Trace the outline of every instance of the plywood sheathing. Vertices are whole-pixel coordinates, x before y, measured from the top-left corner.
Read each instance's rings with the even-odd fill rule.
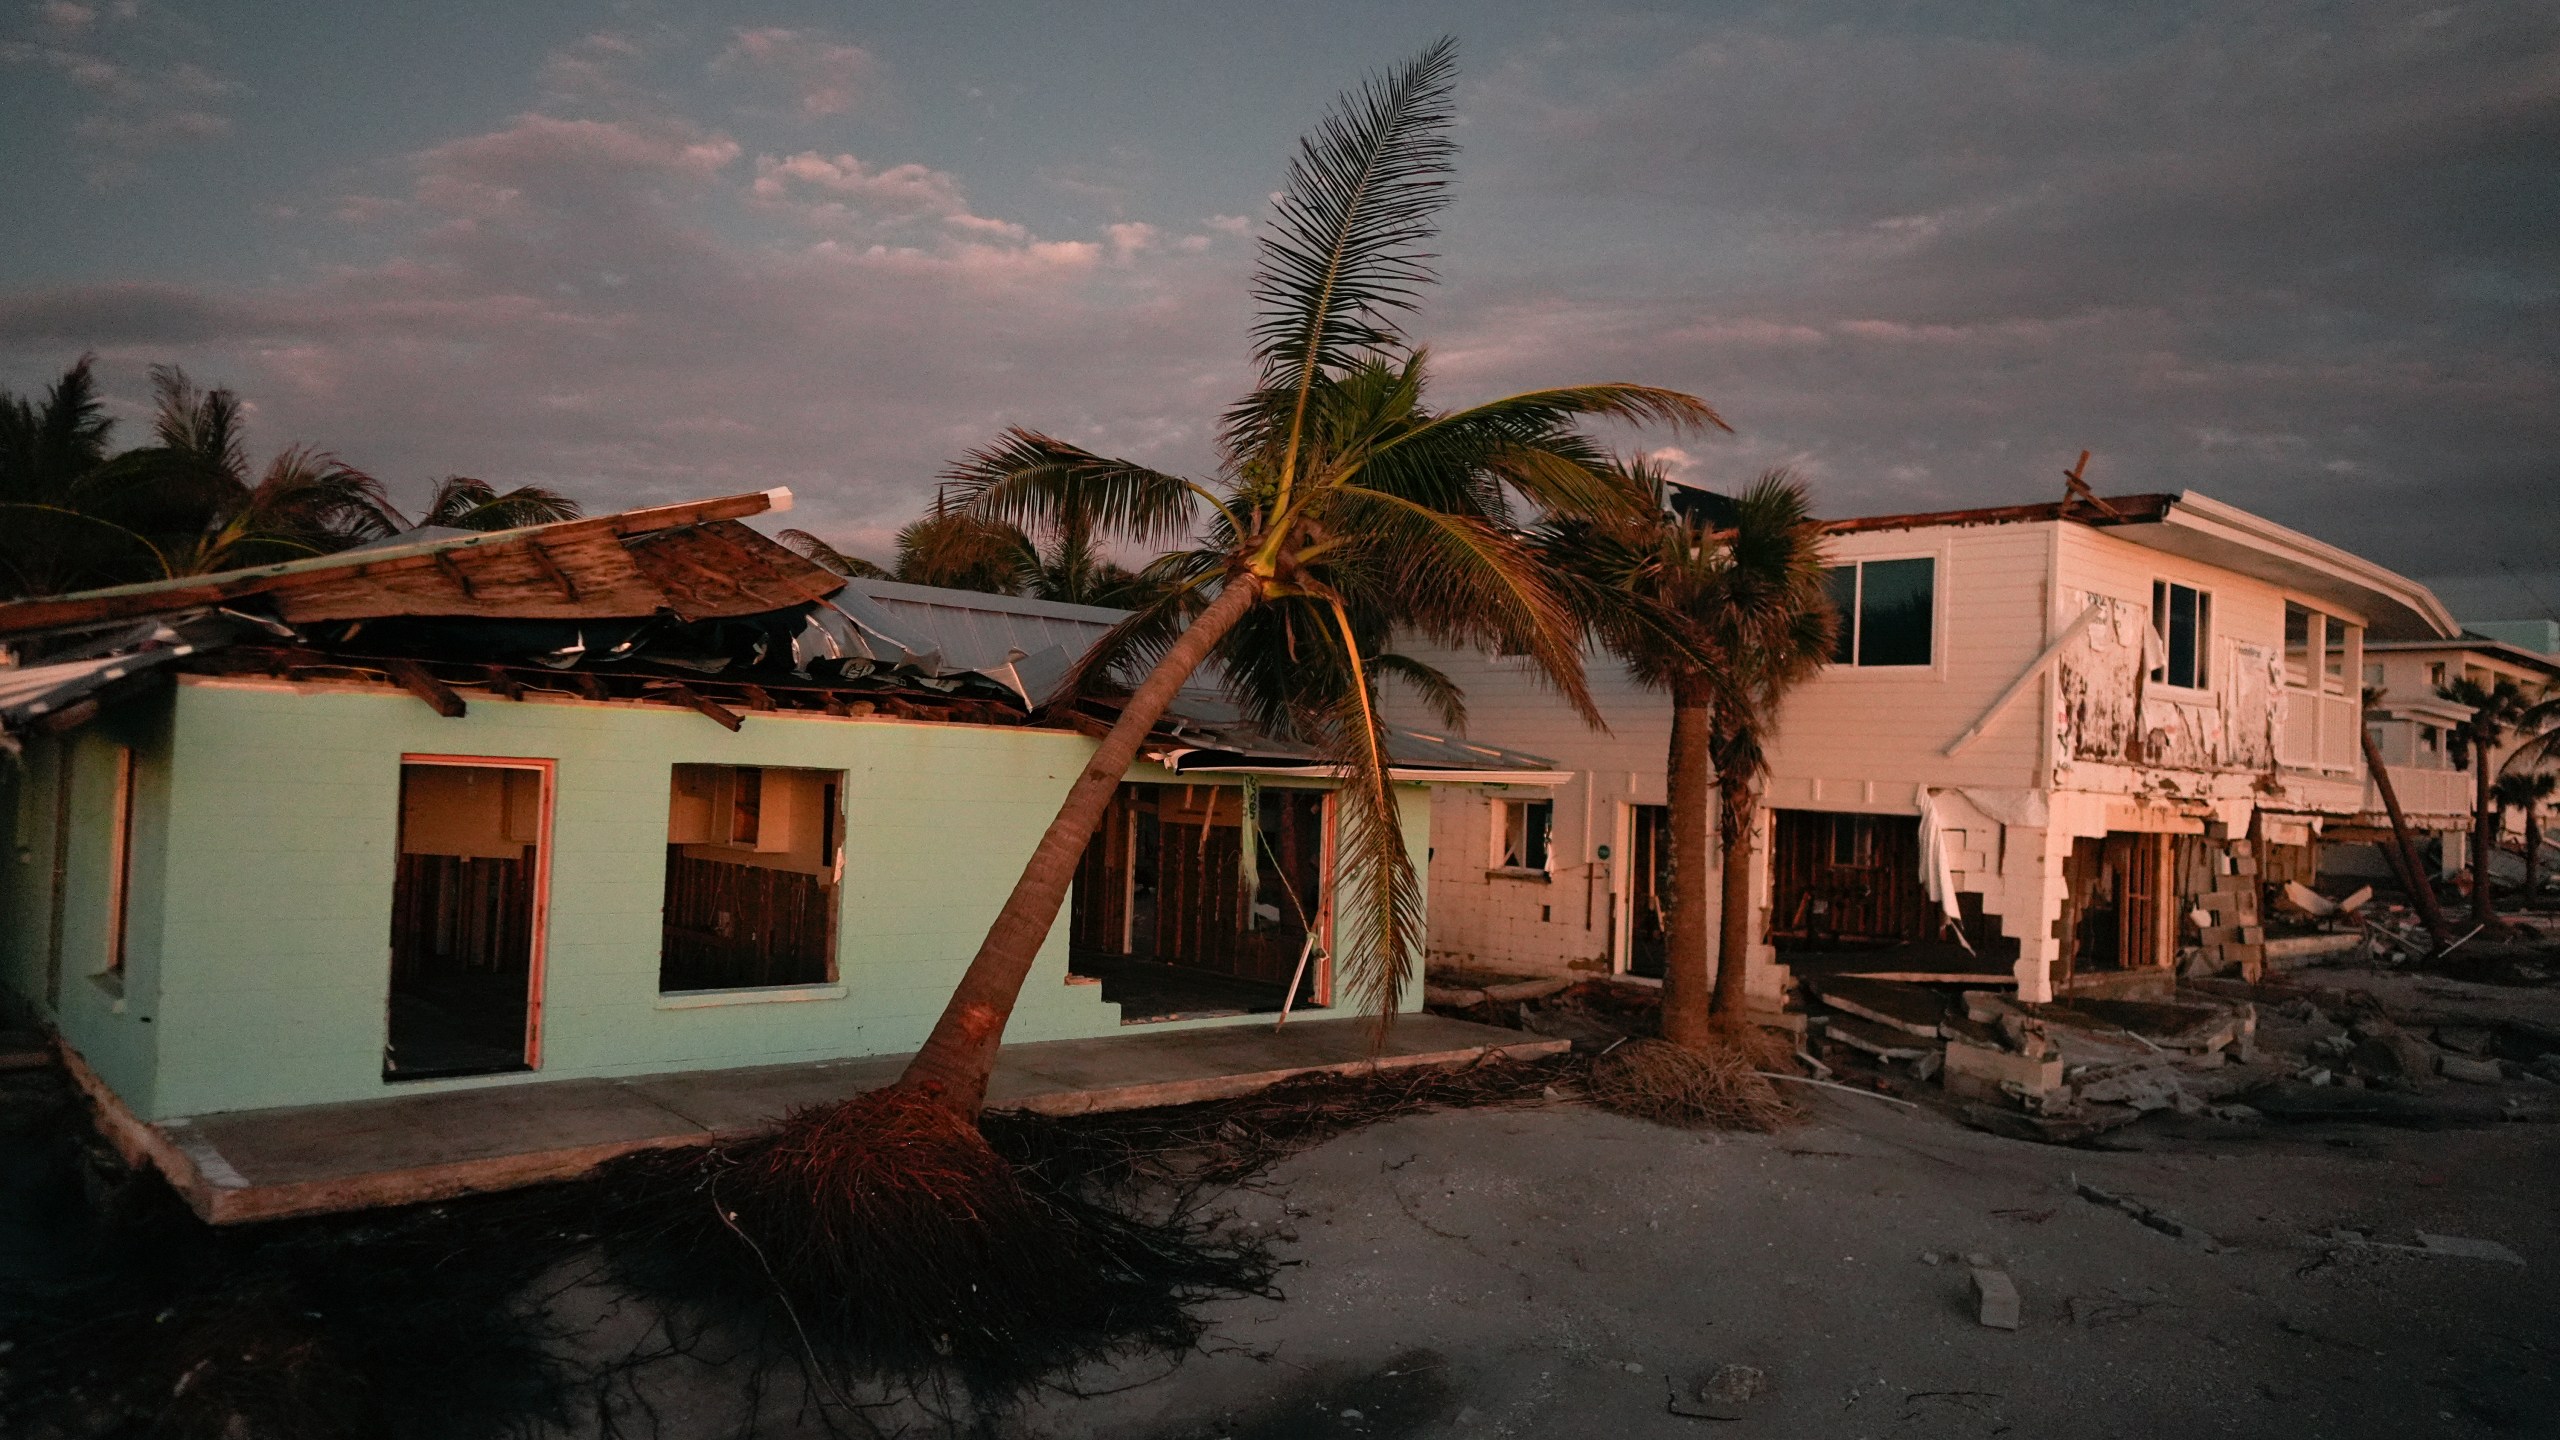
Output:
[[[687,620],[766,614],[824,598],[842,588],[843,579],[736,522],[772,507],[772,496],[758,493],[451,539],[359,551],[205,577],[131,585],[0,606],[0,635],[27,634],[257,600],[291,624],[391,616],[533,619],[641,618],[668,612]]]

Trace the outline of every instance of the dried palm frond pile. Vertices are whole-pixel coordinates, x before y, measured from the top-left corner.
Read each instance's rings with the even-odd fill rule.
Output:
[[[1635,1039],[1616,1046],[1591,1062],[1586,1084],[1592,1101],[1613,1111],[1674,1126],[1774,1131],[1793,1113],[1761,1070],[1760,1044],[1755,1036],[1736,1035],[1695,1050],[1659,1040]]]

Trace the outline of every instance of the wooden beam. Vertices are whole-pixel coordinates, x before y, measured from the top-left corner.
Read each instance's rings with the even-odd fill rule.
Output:
[[[579,599],[579,591],[574,581],[538,539],[527,539],[524,548],[536,564],[561,589],[564,600],[573,603]]]
[[[472,583],[449,553],[438,551],[430,557],[436,570],[460,590],[466,599],[474,597],[475,591]]]
[[[591,700],[602,701],[610,698],[610,693],[599,677],[587,672],[571,671],[565,677],[582,695]]]
[[[669,682],[663,688],[663,692],[673,699],[692,708],[734,732],[742,728],[743,718],[735,712],[680,683]]]
[[[507,700],[516,701],[523,699],[526,688],[503,668],[495,664],[482,667],[490,689]]]
[[[2103,607],[2094,599],[2075,620],[2030,663],[1992,702],[1970,727],[1943,748],[1942,754],[1951,758],[1973,744],[1990,726],[2057,657],[2063,649],[2093,623]]]
[[[383,662],[388,675],[444,718],[462,718],[467,712],[467,705],[460,695],[436,678],[417,662],[409,660],[392,660]]]
[[[739,687],[752,709],[762,712],[778,711],[779,706],[770,693],[761,687],[753,684],[743,684]]]

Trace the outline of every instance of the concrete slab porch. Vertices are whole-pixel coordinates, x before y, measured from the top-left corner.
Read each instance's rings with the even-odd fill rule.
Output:
[[[609,1159],[644,1149],[695,1145],[751,1131],[797,1105],[839,1098],[893,1082],[906,1061],[903,1056],[600,1080],[540,1081],[328,1105],[234,1112],[150,1124],[135,1118],[66,1046],[65,1063],[96,1104],[101,1127],[131,1162],[158,1167],[201,1218],[218,1225],[409,1204],[575,1178]],[[990,1088],[989,1107],[1060,1115],[1188,1103],[1249,1093],[1292,1076],[1461,1063],[1497,1052],[1517,1059],[1560,1052],[1570,1043],[1428,1014],[1400,1016],[1383,1050],[1373,1054],[1368,1022],[1351,1018],[1296,1021],[1277,1031],[1261,1024],[1013,1045],[1004,1048]]]

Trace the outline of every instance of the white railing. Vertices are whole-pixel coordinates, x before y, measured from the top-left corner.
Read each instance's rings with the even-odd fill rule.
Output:
[[[2468,772],[2445,769],[2422,769],[2392,765],[2386,767],[2396,796],[2405,815],[2412,817],[2460,817],[2469,815],[2474,796],[2473,778]],[[2363,811],[2379,817],[2385,809],[2379,790],[2367,776]]]

